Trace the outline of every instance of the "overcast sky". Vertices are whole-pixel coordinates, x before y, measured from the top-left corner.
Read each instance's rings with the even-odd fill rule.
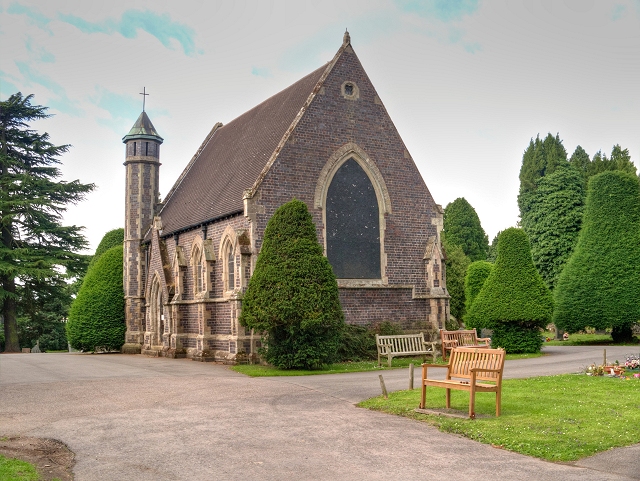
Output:
[[[52,142],[74,146],[62,159],[64,179],[95,183],[98,187],[81,205],[70,207],[64,222],[84,226],[93,250],[105,232],[124,225],[124,146],[121,140],[141,112],[143,86],[148,92],[146,111],[165,142],[161,150],[160,191],[164,197],[216,121],[226,123],[330,60],[340,47],[345,27],[349,30],[353,46],[437,203],[444,205],[464,196],[478,213],[488,238],[518,222],[517,195],[522,154],[533,136],[559,133],[570,156],[578,144],[591,156],[600,149],[608,155],[615,143],[629,150],[636,167],[640,165],[640,0],[438,1],[389,0],[342,1],[107,1],[0,1],[0,98],[4,100],[13,93],[35,94],[34,103],[49,106],[54,117],[32,125],[51,134]]]

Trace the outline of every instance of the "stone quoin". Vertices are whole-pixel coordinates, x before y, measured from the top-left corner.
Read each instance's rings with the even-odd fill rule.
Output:
[[[352,47],[348,32],[341,47],[331,61],[227,124],[215,124],[162,203],[158,194],[161,138],[144,110],[122,142],[126,143],[126,187],[124,269],[127,332],[122,352],[234,362],[256,354],[261,336],[238,324],[243,296],[253,271],[267,222],[277,208],[294,197],[306,203],[315,223],[318,238],[336,274],[346,323],[364,325],[389,320],[407,329],[443,328],[450,312],[440,235],[443,211],[433,198]]]

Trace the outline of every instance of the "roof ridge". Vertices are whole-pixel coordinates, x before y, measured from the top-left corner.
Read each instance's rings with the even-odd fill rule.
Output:
[[[350,39],[345,36],[345,40],[333,59],[327,65],[323,73],[312,90],[307,99],[290,125],[284,134],[276,148],[271,155],[265,166],[251,188],[244,191],[243,195],[243,199],[249,199],[254,196],[258,188],[266,176],[293,131],[312,102],[340,57],[347,48],[352,48],[350,44]]]

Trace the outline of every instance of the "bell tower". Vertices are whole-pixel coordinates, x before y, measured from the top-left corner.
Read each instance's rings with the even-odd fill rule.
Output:
[[[158,134],[143,108],[142,112],[127,135],[123,136],[123,142],[126,146],[126,156],[124,164],[126,169],[125,208],[125,234],[124,239],[123,274],[125,305],[125,316],[127,329],[122,353],[140,353],[144,341],[145,323],[145,287],[146,271],[145,252],[142,242],[153,221],[159,201],[159,152],[163,139]]]

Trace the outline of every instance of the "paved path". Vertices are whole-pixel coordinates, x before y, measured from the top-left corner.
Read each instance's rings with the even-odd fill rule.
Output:
[[[76,454],[76,481],[101,480],[345,480],[488,479],[554,481],[593,479],[607,481],[640,480],[640,445],[610,451],[579,462],[579,466],[550,463],[498,449],[441,432],[425,423],[356,408],[353,403],[379,394],[378,372],[299,377],[247,378],[219,365],[125,355],[37,354],[0,355],[0,434],[52,437],[64,441]],[[545,347],[548,357],[506,363],[505,377],[576,372],[589,363],[602,361],[602,348],[564,347]],[[408,388],[408,369],[384,372],[388,390]],[[622,358],[631,348],[607,348],[608,359]]]

